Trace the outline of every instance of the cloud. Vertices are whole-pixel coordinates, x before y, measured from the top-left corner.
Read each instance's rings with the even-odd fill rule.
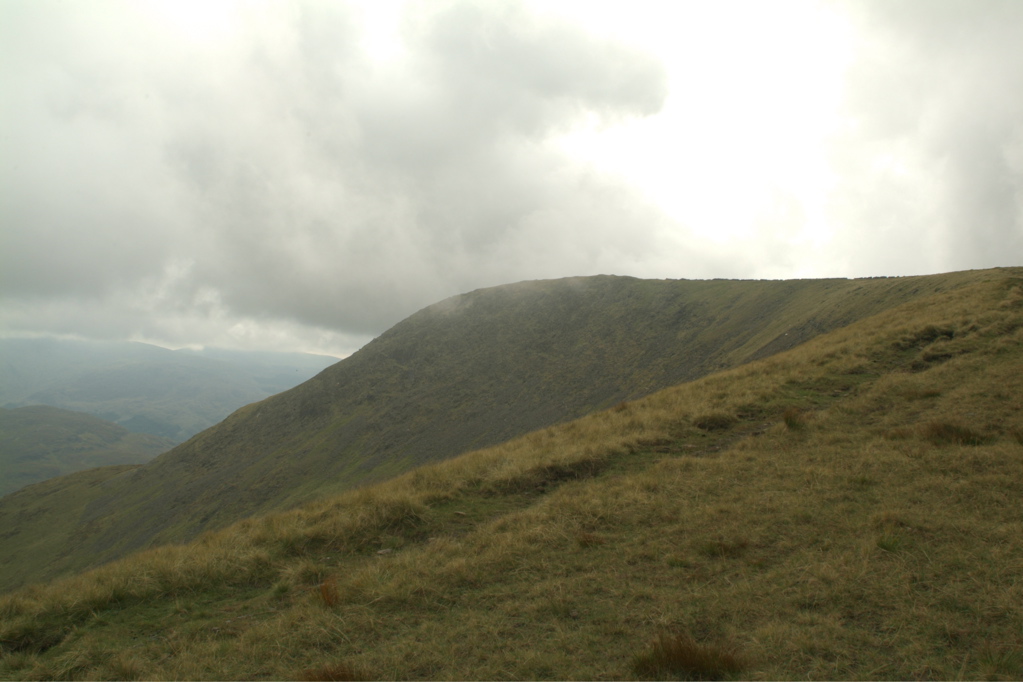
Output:
[[[877,2],[593,5],[565,2],[567,20],[518,2],[408,2],[398,31],[402,44],[376,50],[379,28],[365,22],[376,6],[363,3],[14,0],[0,4],[0,193],[0,332],[51,332],[160,342],[348,352],[417,309],[458,292],[525,279],[608,273],[653,277],[766,277],[900,275],[1018,263],[1023,241],[1023,60],[1018,42],[1023,6],[1016,2]],[[586,30],[578,17],[603,16]]]
[[[832,203],[848,230],[840,246],[877,272],[925,272],[1019,264],[1023,248],[1023,172],[1019,153],[1023,130],[1023,49],[1018,33],[1023,25],[1023,3],[995,0],[982,3],[947,0],[857,3],[852,6],[868,42],[850,73],[847,94],[848,130],[836,140],[834,158],[842,181]],[[873,255],[863,247],[864,241],[877,252]]]
[[[134,5],[86,4],[70,11],[63,5],[15,5],[4,39],[30,35],[44,44],[8,49],[22,61],[4,73],[17,94],[4,107],[5,129],[19,131],[3,140],[7,179],[2,280],[7,325],[30,324],[30,306],[85,308],[120,332],[134,323],[138,334],[169,333],[154,317],[206,320],[277,320],[356,336],[376,334],[414,310],[457,291],[517,279],[601,271],[653,246],[650,234],[629,234],[628,225],[660,218],[619,181],[587,171],[548,142],[586,115],[605,121],[655,114],[667,95],[662,65],[635,49],[596,38],[567,23],[539,19],[516,3],[455,3],[421,6],[406,17],[403,26],[405,58],[375,63],[360,49],[361,26],[354,8],[337,3],[270,4],[235,17],[241,28],[215,44],[181,42]]]

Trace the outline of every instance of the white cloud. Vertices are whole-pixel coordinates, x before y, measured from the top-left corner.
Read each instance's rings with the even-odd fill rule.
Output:
[[[778,3],[374,2],[370,3],[100,2],[58,3],[41,0],[0,5],[0,75],[4,89],[0,161],[3,177],[0,331],[43,331],[192,344],[311,349],[342,355],[418,308],[461,291],[510,281],[608,272],[654,277],[778,277],[907,274],[1018,263],[1023,247],[1021,196],[1021,5],[1012,2]]]

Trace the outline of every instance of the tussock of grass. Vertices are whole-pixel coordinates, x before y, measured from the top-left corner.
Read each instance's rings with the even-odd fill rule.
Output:
[[[941,421],[935,421],[923,426],[923,435],[927,440],[936,445],[952,444],[957,445],[980,445],[987,441],[987,437],[973,429],[958,424]]]
[[[954,337],[955,333],[954,329],[948,326],[937,326],[933,324],[928,324],[921,328],[905,335],[893,344],[895,348],[903,350],[935,342],[940,339],[950,339]]]
[[[337,606],[340,600],[337,585],[337,581],[336,577],[332,576],[319,585],[319,593],[322,601],[329,609]]]
[[[698,643],[687,634],[659,634],[650,646],[648,651],[636,656],[633,662],[633,671],[643,679],[674,679],[678,675],[681,679],[698,680],[721,680],[731,678],[743,670],[744,665],[734,648],[720,645]]]
[[[698,428],[707,431],[713,431],[726,430],[735,424],[736,419],[733,415],[718,412],[716,413],[704,414],[694,419],[693,424]]]
[[[787,407],[782,415],[783,422],[789,430],[796,431],[802,430],[806,427],[808,420],[804,411],[794,407]]]
[[[916,432],[914,429],[903,426],[898,427],[887,430],[883,433],[883,437],[888,440],[906,440],[913,437]]]
[[[941,391],[934,388],[915,386],[908,386],[901,392],[901,396],[909,400],[920,400],[932,398],[935,398],[941,395]]]
[[[598,535],[588,532],[582,532],[578,534],[576,539],[578,544],[581,548],[585,548],[605,544],[606,540]]]
[[[984,680],[1018,680],[1023,678],[1023,649],[1018,645],[1009,645],[994,643],[986,643],[980,647],[977,656],[978,664]]]
[[[304,670],[297,679],[307,682],[344,682],[362,680],[367,680],[371,678],[347,664],[343,663],[334,663],[318,668]]]
[[[743,554],[749,546],[749,542],[743,538],[737,539],[709,539],[701,542],[698,547],[699,553],[705,556],[714,558],[737,557]]]

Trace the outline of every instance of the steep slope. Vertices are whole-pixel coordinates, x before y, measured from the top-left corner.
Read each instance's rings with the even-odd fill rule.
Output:
[[[122,427],[87,414],[45,406],[29,406],[10,410],[0,409],[0,497],[27,485],[51,478],[94,467],[128,464],[141,464],[172,447],[176,443],[168,439],[150,435],[132,433]]]
[[[810,342],[798,349],[684,385],[296,510],[247,520],[193,542],[140,553],[85,575],[0,597],[0,678],[21,679],[1020,679],[1023,597],[1023,270],[1016,268],[958,290],[914,301]]]
[[[186,350],[174,351],[147,344],[85,341],[49,338],[18,339],[0,339],[0,405],[8,408],[39,404],[88,413],[140,433],[148,433],[181,442],[221,420],[241,406],[295,386],[337,360],[336,358],[294,353],[259,353],[210,350],[196,351]]]
[[[392,328],[357,353],[296,388],[241,409],[221,423],[135,471],[104,482],[104,493],[80,508],[56,509],[25,523],[0,501],[0,521],[15,529],[10,544],[0,547],[0,586],[13,587],[28,576],[45,577],[94,565],[148,545],[180,541],[251,515],[284,508],[398,474],[419,465],[489,445],[791,347],[811,337],[920,296],[1003,275],[995,272],[968,272],[926,277],[860,280],[748,281],[652,281],[606,276],[523,283],[476,291],[432,305]],[[57,527],[69,541],[59,557],[34,547]]]

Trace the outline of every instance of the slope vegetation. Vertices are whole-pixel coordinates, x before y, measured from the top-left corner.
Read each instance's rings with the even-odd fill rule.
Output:
[[[146,434],[135,434],[117,425],[86,414],[45,406],[30,406],[10,410],[0,409],[0,497],[24,486],[50,478],[94,467],[128,464],[140,464],[173,447],[174,441]]]
[[[9,524],[8,539],[0,548],[0,589],[89,567],[144,547],[185,540],[255,514],[284,509],[403,473],[417,466],[490,445],[792,347],[813,336],[918,297],[997,276],[992,273],[970,272],[924,277],[861,280],[745,281],[655,281],[606,276],[523,283],[481,290],[442,301],[406,319],[356,353],[294,389],[240,409],[223,422],[134,471],[109,478],[103,486],[67,495],[74,505],[40,504],[28,489],[18,499],[0,501],[0,523]],[[56,556],[45,548],[62,547]]]
[[[728,678],[765,679],[1019,679],[1023,674],[1023,515],[1023,269],[995,271],[962,288],[925,297],[811,341],[800,348],[720,373],[298,509],[246,520],[185,545],[151,549],[74,578],[32,587],[0,599],[0,676],[15,679],[601,679]]]

